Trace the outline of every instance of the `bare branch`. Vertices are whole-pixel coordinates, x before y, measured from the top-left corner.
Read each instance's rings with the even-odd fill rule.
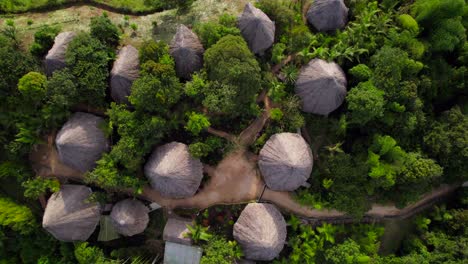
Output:
[[[216,136],[218,136],[224,138],[229,141],[233,142],[237,139],[236,138],[235,136],[223,131],[217,130],[211,127],[208,127],[207,130],[207,132]]]

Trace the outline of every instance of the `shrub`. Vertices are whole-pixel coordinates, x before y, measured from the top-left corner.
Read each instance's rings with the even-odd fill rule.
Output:
[[[46,76],[40,73],[36,72],[30,72],[25,75],[19,80],[18,85],[18,90],[27,98],[35,102],[41,102],[44,98],[46,91]]]
[[[119,43],[119,31],[117,27],[111,22],[107,15],[103,14],[102,16],[92,18],[90,24],[90,30],[91,36],[101,41],[101,42],[109,47],[116,47]]]
[[[34,41],[30,49],[31,54],[35,56],[40,57],[44,56],[53,45],[54,44],[54,40],[57,35],[60,31],[60,27],[51,27],[47,25],[46,25],[42,27],[34,34]]]
[[[199,114],[194,112],[190,112],[192,113],[187,114],[188,120],[187,125],[186,123],[185,129],[190,132],[194,135],[198,135],[203,130],[211,125],[209,119],[203,114]]]
[[[367,65],[363,64],[358,64],[349,70],[349,74],[350,74],[354,77],[359,81],[366,81],[370,79],[372,75],[372,71]]]
[[[402,28],[410,31],[416,35],[419,33],[419,26],[416,20],[411,16],[407,14],[403,14],[399,16],[398,17],[397,19]]]
[[[351,89],[346,98],[348,102],[348,108],[350,112],[351,116],[350,122],[359,124],[360,125],[364,125],[368,122],[383,116],[384,110],[385,101],[384,96],[384,92],[376,88],[372,83],[368,81],[369,82],[361,82],[355,87]]]

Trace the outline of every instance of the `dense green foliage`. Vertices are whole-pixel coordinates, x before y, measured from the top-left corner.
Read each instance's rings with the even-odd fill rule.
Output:
[[[52,27],[47,25],[46,25],[42,27],[34,34],[34,41],[30,48],[30,53],[38,57],[43,57],[53,45],[56,35],[60,32],[60,28],[58,27]]]

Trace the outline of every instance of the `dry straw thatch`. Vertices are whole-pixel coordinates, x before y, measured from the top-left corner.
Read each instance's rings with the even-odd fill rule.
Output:
[[[57,135],[55,141],[59,157],[59,158],[64,164],[82,172],[91,171],[95,166],[95,162],[101,157],[104,152],[108,151],[109,147],[108,141],[104,133],[100,128],[101,123],[104,121],[103,118],[87,113],[77,112],[66,122]]]
[[[244,255],[247,259],[263,261],[270,261],[277,257],[282,250],[287,236],[286,223],[282,215],[275,206],[271,204],[252,203],[247,205],[234,225],[233,236],[242,248]]]
[[[314,0],[309,9],[306,15],[309,23],[311,24],[319,31],[325,32],[326,31],[332,31],[344,28],[348,20],[348,9],[345,4],[343,0]]]
[[[170,54],[174,57],[177,75],[181,78],[187,80],[191,79],[191,74],[199,70],[203,67],[203,57],[204,49],[197,35],[184,25],[179,25],[176,33],[171,42],[170,47]]]
[[[310,176],[312,171],[313,161],[312,151],[307,143],[302,137],[301,135],[294,133],[280,133],[272,136],[266,143],[261,150],[259,156],[259,167],[266,184],[270,189],[278,191],[293,191],[305,183]]]
[[[45,62],[46,74],[50,77],[54,71],[62,69],[66,67],[65,59],[65,55],[68,45],[74,38],[76,36],[76,32],[62,32],[55,37],[54,45],[48,52],[45,58]]]
[[[152,187],[166,197],[173,198],[186,198],[194,195],[198,188],[203,177],[203,167],[201,162],[190,155],[187,145],[176,142],[172,142],[159,147],[154,151],[145,165],[144,170],[145,175],[149,180]]]
[[[250,3],[247,3],[242,14],[238,20],[238,26],[241,31],[242,35],[247,42],[250,49],[253,53],[262,55],[264,52],[272,46],[274,42],[275,32],[275,25],[273,21],[271,21],[269,17],[259,9],[255,7]]]
[[[333,62],[329,62],[319,59],[312,59],[307,65],[302,68],[300,73],[296,82],[295,92],[302,100],[303,107],[301,108],[304,112],[322,115],[327,115],[338,108],[343,102],[346,96],[347,90],[347,81],[344,73],[339,65]]]
[[[139,53],[137,49],[130,45],[127,45],[120,50],[112,68],[110,86],[111,96],[116,102],[121,103],[129,103],[127,98],[130,94],[133,81],[139,77]]]
[[[100,219],[100,207],[98,203],[87,201],[92,192],[90,188],[82,185],[62,185],[60,191],[52,195],[49,199],[44,213],[42,226],[58,240],[69,242],[74,241],[84,241],[88,239],[94,231]]]
[[[143,232],[146,228],[148,224],[149,220],[149,208],[145,206],[142,202],[132,199],[125,199],[115,204],[112,209],[110,216],[111,216],[112,222],[118,233],[127,236],[132,236]]]

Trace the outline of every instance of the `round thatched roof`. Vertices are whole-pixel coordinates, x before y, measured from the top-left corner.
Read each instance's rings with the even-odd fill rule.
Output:
[[[190,154],[187,145],[176,142],[172,142],[159,147],[152,153],[144,169],[144,173],[149,180],[153,188],[161,193],[163,196],[173,198],[186,198],[194,195],[198,188],[203,177],[203,169],[200,160],[193,158]]]
[[[69,242],[74,241],[84,241],[88,239],[94,231],[100,219],[100,207],[98,203],[94,202],[94,203],[87,201],[92,192],[90,188],[80,185],[62,185],[60,191],[52,195],[49,199],[43,217],[42,226],[58,240]]]
[[[343,0],[314,0],[309,9],[306,15],[309,23],[313,25],[318,31],[332,31],[344,28],[348,20],[348,9],[345,4]]]
[[[261,149],[259,157],[259,167],[266,184],[270,189],[280,191],[293,191],[305,183],[310,176],[313,164],[312,152],[307,142],[303,139],[301,135],[294,133],[280,133],[272,136]]]
[[[77,112],[67,121],[57,135],[55,141],[59,157],[64,164],[82,172],[91,171],[95,166],[95,162],[101,157],[104,152],[108,151],[109,145],[104,133],[99,127],[104,120],[100,117],[87,113]]]
[[[303,107],[303,111],[305,112],[323,115],[327,115],[339,107],[344,101],[347,91],[346,87],[347,83],[345,75],[339,65],[333,62],[329,62],[319,59],[312,59],[306,66],[302,68],[297,80],[295,90],[296,94],[302,99]]]
[[[251,51],[256,54],[262,55],[264,52],[266,50],[272,46],[274,42],[275,30],[275,25],[273,21],[271,21],[269,17],[259,9],[255,7],[250,3],[247,3],[242,14],[238,20],[238,26],[241,31],[242,35],[247,42]]]
[[[62,32],[55,37],[54,45],[48,52],[45,58],[45,62],[46,74],[50,77],[54,71],[64,68],[66,66],[65,61],[65,55],[68,45],[73,39],[77,34],[74,32]]]
[[[270,204],[252,203],[247,205],[234,225],[233,235],[235,239],[241,246],[245,257],[248,259],[266,261],[270,261],[277,257],[282,250],[286,239],[287,232],[286,227],[286,223],[281,213],[277,210],[275,206]]]
[[[176,33],[171,42],[170,47],[170,54],[174,57],[176,69],[176,72],[179,77],[187,80],[191,79],[191,74],[199,70],[203,67],[203,57],[204,49],[197,35],[184,25],[179,25]]]
[[[149,220],[149,208],[145,206],[142,202],[132,199],[125,199],[115,204],[112,209],[111,215],[112,222],[118,233],[122,234],[126,236],[132,236],[143,232],[146,228],[148,224]]]
[[[110,84],[111,96],[116,102],[121,103],[129,103],[127,98],[130,94],[130,92],[133,81],[139,77],[139,53],[137,49],[130,45],[127,45],[120,50],[118,54],[117,58],[114,63],[111,73],[111,82]]]

